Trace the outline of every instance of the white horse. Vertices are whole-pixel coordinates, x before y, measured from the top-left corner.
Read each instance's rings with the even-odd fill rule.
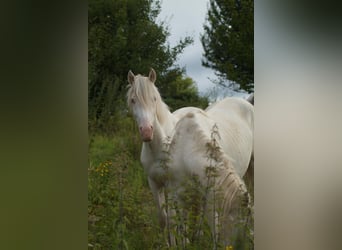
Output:
[[[131,109],[137,122],[143,143],[141,155],[141,161],[147,175],[149,184],[157,205],[161,227],[171,224],[164,208],[165,201],[164,190],[167,183],[171,188],[173,197],[177,198],[182,191],[181,184],[191,176],[196,175],[203,186],[207,185],[208,176],[206,170],[208,166],[208,145],[217,143],[216,152],[211,162],[215,167],[217,175],[214,180],[215,189],[219,195],[214,197],[212,192],[208,193],[208,200],[214,200],[216,210],[206,209],[207,219],[214,235],[220,235],[225,245],[232,232],[232,220],[240,203],[240,198],[247,195],[246,187],[241,178],[246,172],[253,149],[253,106],[241,99],[233,98],[228,98],[211,106],[204,111],[200,109],[190,107],[179,109],[172,114],[162,99],[155,85],[156,77],[156,72],[152,68],[148,77],[136,75],[129,71],[128,76],[129,88],[127,96],[128,105]],[[218,129],[219,138],[213,143],[212,130],[215,125]],[[169,152],[165,153],[165,144],[168,137],[170,144]],[[166,169],[160,165],[169,158]],[[175,244],[174,240],[171,236],[170,243]],[[218,234],[218,224],[222,225]],[[219,222],[212,218],[220,218]],[[215,199],[215,197],[222,197],[222,199]]]
[[[212,205],[206,207],[204,212],[216,242],[219,241],[226,246],[231,244],[231,237],[237,235],[233,225],[238,222],[240,207],[244,202],[249,203],[249,196],[245,184],[241,178],[246,172],[251,156],[253,148],[253,110],[250,105],[241,99],[233,98],[228,98],[207,109],[206,112],[200,111],[191,111],[181,118],[176,125],[169,153],[171,158],[168,166],[171,173],[169,178],[170,186],[174,187],[174,192],[176,197],[183,192],[182,182],[190,176],[194,175],[198,176],[202,186],[208,185],[208,170],[210,166],[213,167],[215,177],[211,178],[211,186],[213,183],[213,189],[206,195],[207,203]]]

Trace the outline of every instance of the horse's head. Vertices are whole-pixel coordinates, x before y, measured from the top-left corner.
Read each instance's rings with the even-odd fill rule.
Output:
[[[156,72],[152,69],[151,69],[148,77],[145,77],[139,74],[135,76],[132,71],[128,71],[128,76],[129,88],[127,96],[127,101],[128,105],[131,109],[137,122],[142,139],[145,142],[151,141],[153,138],[153,127],[157,118],[157,110],[161,103],[161,98],[159,93],[157,89],[154,84],[156,80]]]

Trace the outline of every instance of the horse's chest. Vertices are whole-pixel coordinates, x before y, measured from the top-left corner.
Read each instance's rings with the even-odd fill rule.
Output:
[[[141,162],[148,176],[158,182],[163,180],[167,174],[166,167],[167,169],[166,162],[160,159],[160,157],[156,157],[151,154],[142,153],[141,158]]]
[[[156,181],[156,182],[163,183],[165,182],[167,178],[170,178],[166,175],[168,175],[168,172],[164,166],[161,164],[156,163],[152,165],[148,172],[149,177]]]

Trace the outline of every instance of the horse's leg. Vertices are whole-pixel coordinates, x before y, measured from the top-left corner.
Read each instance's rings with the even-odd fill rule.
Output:
[[[159,222],[161,229],[164,229],[166,224],[166,214],[164,206],[165,202],[163,191],[163,189],[156,184],[151,178],[148,178],[148,182],[153,195],[155,201],[157,206]]]
[[[157,205],[159,221],[160,226],[162,230],[167,230],[167,235],[168,239],[167,240],[167,244],[170,246],[174,246],[176,245],[175,240],[175,238],[172,232],[172,228],[173,222],[172,222],[174,214],[174,210],[169,207],[166,207],[164,188],[159,186],[150,178],[148,178],[148,182]]]
[[[176,246],[176,240],[175,236],[173,232],[175,229],[174,227],[175,223],[174,219],[175,221],[176,212],[174,208],[170,207],[168,207],[166,212],[167,216],[166,223],[167,230],[168,240],[170,246]]]
[[[230,211],[229,214],[226,214],[222,215],[222,217],[220,221],[222,224],[221,228],[220,229],[220,241],[223,246],[226,247],[230,245],[232,245],[233,242],[232,241],[234,237],[236,228],[235,222],[236,220],[236,215],[234,211]]]
[[[232,245],[232,238],[235,234],[234,228],[237,217],[238,209],[234,204],[229,213],[224,212],[222,201],[218,200],[214,201],[212,196],[210,194],[207,205],[210,204],[206,208],[205,213],[207,221],[211,231],[213,242],[213,249],[218,249],[219,246],[226,248],[228,246]]]
[[[211,233],[213,242],[213,249],[217,249],[217,245],[219,238],[219,224],[217,212],[217,201],[214,205],[214,201],[212,192],[209,193],[206,199],[206,203],[204,213],[205,217],[210,228]]]
[[[250,233],[250,218],[251,214],[250,201],[250,196],[248,192],[244,192],[237,195],[232,201],[231,207],[228,212],[227,210],[220,219],[220,223],[222,223],[222,228],[220,228],[220,235],[221,241],[224,246],[232,245],[235,248],[245,244],[244,242],[247,237]]]

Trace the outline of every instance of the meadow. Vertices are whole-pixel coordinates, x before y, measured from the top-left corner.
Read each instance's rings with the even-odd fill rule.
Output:
[[[205,249],[213,249],[212,238],[208,226],[204,223],[198,224],[203,215],[194,213],[187,222],[188,232],[171,229],[180,243],[185,237],[190,240],[188,244],[179,244],[176,248],[167,247],[167,232],[160,229],[158,221],[156,207],[147,181],[147,177],[140,163],[141,140],[134,120],[128,115],[119,121],[119,125],[112,129],[113,132],[100,133],[90,130],[89,135],[88,195],[88,249]],[[191,208],[200,200],[196,183],[196,177],[189,181],[188,195]],[[245,237],[236,239],[235,249],[253,249],[253,238],[249,233]],[[234,249],[228,246],[218,246],[218,249]]]

